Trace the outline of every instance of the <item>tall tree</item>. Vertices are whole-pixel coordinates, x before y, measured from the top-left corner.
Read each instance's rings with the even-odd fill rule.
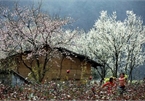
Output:
[[[134,11],[128,11],[126,12],[127,18],[123,21],[121,21],[117,20],[117,17],[116,12],[113,12],[113,13],[110,17],[107,13],[107,11],[102,11],[99,19],[96,21],[94,27],[87,33],[89,34],[91,38],[90,37],[92,43],[90,47],[89,45],[89,48],[98,60],[99,61],[100,60],[104,62],[108,68],[110,68],[113,74],[113,76],[117,77],[117,72],[122,71],[128,73],[128,71],[131,77],[132,71],[133,69],[143,64],[145,59],[144,57],[145,55],[144,50],[145,36],[145,32],[143,24],[143,21],[132,12]]]
[[[99,18],[95,23],[92,29],[91,28],[89,32],[82,32],[77,38],[73,39],[75,44],[76,45],[74,45],[68,48],[71,48],[79,53],[84,54],[88,56],[92,59],[102,64],[104,66],[100,68],[99,72],[102,79],[105,77],[108,71],[111,71],[113,76],[117,77],[118,75],[117,73],[122,71],[128,74],[132,79],[132,71],[136,68],[140,66],[144,63],[145,57],[144,47],[145,41],[145,31],[144,27],[143,22],[140,17],[136,16],[133,11],[126,11],[127,18],[123,21],[117,20],[117,16],[115,11],[113,14],[108,16],[107,11],[103,11],[99,14],[101,14]]]
[[[5,52],[6,56],[9,56],[15,54],[19,54],[19,56],[21,60],[27,69],[28,68],[31,72],[31,74],[35,81],[40,82],[42,81],[46,73],[49,69],[48,64],[51,60],[54,57],[58,57],[57,51],[55,47],[58,47],[68,43],[74,36],[74,33],[76,33],[76,31],[65,30],[64,31],[62,27],[72,22],[70,21],[73,21],[69,18],[52,17],[46,13],[42,12],[41,8],[41,4],[39,7],[20,7],[17,3],[16,6],[12,9],[1,7],[0,10],[0,47],[1,51]],[[39,58],[39,57],[43,57],[44,58]],[[34,64],[35,62],[35,65],[31,65]]]

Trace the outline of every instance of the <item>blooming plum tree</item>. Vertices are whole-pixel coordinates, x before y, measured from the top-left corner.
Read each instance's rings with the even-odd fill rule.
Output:
[[[32,7],[20,7],[17,3],[16,6],[12,9],[1,7],[0,10],[0,50],[4,52],[5,52],[6,56],[9,56],[15,54],[19,54],[20,58],[23,63],[31,72],[31,74],[35,81],[40,82],[42,81],[44,77],[48,69],[49,71],[48,63],[53,57],[57,57],[58,56],[57,52],[56,47],[63,46],[61,45],[66,44],[73,38],[76,31],[66,30],[65,31],[62,27],[68,24],[72,21],[70,18],[64,18],[52,17],[45,13],[41,11],[41,6],[37,7],[38,8]],[[43,55],[43,58],[38,58]],[[35,66],[31,66],[33,65],[35,61]],[[29,65],[28,63],[29,60]]]
[[[140,66],[144,63],[145,57],[144,47],[145,39],[145,31],[144,27],[143,22],[140,17],[136,16],[133,11],[126,11],[127,18],[123,21],[117,20],[117,16],[115,11],[113,14],[108,16],[107,11],[102,11],[100,16],[98,20],[95,23],[92,29],[91,28],[89,32],[80,32],[83,33],[79,35],[74,39],[75,45],[74,45],[68,48],[71,48],[79,53],[89,56],[92,59],[102,64],[104,66],[100,68],[99,68],[98,72],[101,76],[103,79],[105,75],[106,75],[108,70],[112,72],[113,76],[117,77],[117,72],[119,72],[123,71],[129,74],[129,75],[132,79],[132,70]]]
[[[101,62],[107,66],[112,71],[113,75],[113,76],[117,77],[117,72],[121,71],[125,71],[125,72],[130,74],[131,77],[132,71],[133,69],[143,64],[145,59],[144,45],[145,41],[145,30],[143,25],[143,22],[140,17],[136,16],[133,11],[126,11],[127,18],[123,21],[121,21],[117,20],[117,17],[116,12],[113,12],[113,13],[110,17],[107,13],[107,11],[102,11],[101,14],[100,18],[96,21],[94,27],[89,31],[87,35],[90,41],[89,41],[88,45],[86,45],[91,54],[90,56],[97,59],[97,61]]]

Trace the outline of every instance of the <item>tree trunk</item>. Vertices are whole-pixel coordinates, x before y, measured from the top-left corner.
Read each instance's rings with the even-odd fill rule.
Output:
[[[62,65],[64,58],[64,56],[62,56],[61,64],[60,65],[60,70],[59,77],[61,80],[61,75],[62,69]]]
[[[132,67],[129,73],[130,82],[131,84],[133,79],[132,74],[132,69],[133,71]]]
[[[115,68],[114,75],[113,76],[117,78],[118,66],[118,53],[116,51],[115,57],[116,55],[116,59]]]

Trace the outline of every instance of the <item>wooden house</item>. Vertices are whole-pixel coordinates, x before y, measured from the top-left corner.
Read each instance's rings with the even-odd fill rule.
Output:
[[[74,80],[88,79],[91,75],[91,68],[97,68],[97,66],[101,66],[102,65],[94,61],[83,55],[78,54],[69,50],[62,48],[57,48],[57,51],[59,55],[59,56],[57,59],[56,57],[51,59],[51,61],[49,61],[47,67],[48,65],[49,70],[47,71],[43,80],[43,81],[46,80],[48,81],[53,80],[61,80],[76,79]],[[21,62],[18,56],[20,55],[14,55],[13,57],[13,61],[15,61],[15,65],[10,67],[12,68],[12,70],[26,78],[28,78],[28,76],[30,72],[30,70],[24,65],[22,61]],[[41,62],[43,63],[43,57],[39,57],[39,60],[42,60]],[[25,60],[28,61],[25,63],[29,63],[29,61]],[[24,58],[26,58],[25,56]]]

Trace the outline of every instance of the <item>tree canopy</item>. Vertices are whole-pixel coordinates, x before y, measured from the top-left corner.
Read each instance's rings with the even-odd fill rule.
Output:
[[[74,50],[89,56],[92,59],[100,63],[104,64],[103,68],[102,69],[106,68],[105,71],[108,70],[112,72],[113,76],[117,77],[119,71],[120,72],[124,72],[130,75],[131,77],[132,71],[133,69],[140,66],[144,63],[145,57],[144,47],[145,39],[145,31],[142,19],[136,15],[133,11],[126,11],[126,15],[127,15],[126,19],[124,19],[124,21],[117,20],[117,17],[116,12],[113,12],[112,15],[108,15],[107,11],[101,11],[99,19],[97,20],[96,21],[93,27],[89,32],[83,33],[81,35],[77,40],[75,48],[77,45],[79,49],[77,51],[74,47]]]
[[[36,81],[40,82],[44,79],[45,74],[49,68],[48,62],[54,57],[58,57],[57,50],[54,48],[62,46],[63,44],[67,44],[75,35],[76,31],[68,30],[64,30],[63,27],[64,26],[72,22],[72,19],[68,17],[69,18],[65,18],[53,17],[41,10],[41,4],[37,7],[31,6],[33,7],[20,7],[17,3],[13,9],[6,8],[4,7],[0,7],[0,50],[4,52],[6,56],[10,56],[14,54],[19,54],[21,59],[26,67],[30,70],[33,77]],[[43,60],[38,59],[40,56],[44,56]],[[31,65],[35,62],[37,62],[36,63],[35,67]],[[27,62],[28,61],[32,64],[28,64]],[[23,54],[26,52],[27,50],[27,54]],[[42,65],[41,61],[44,61]]]

